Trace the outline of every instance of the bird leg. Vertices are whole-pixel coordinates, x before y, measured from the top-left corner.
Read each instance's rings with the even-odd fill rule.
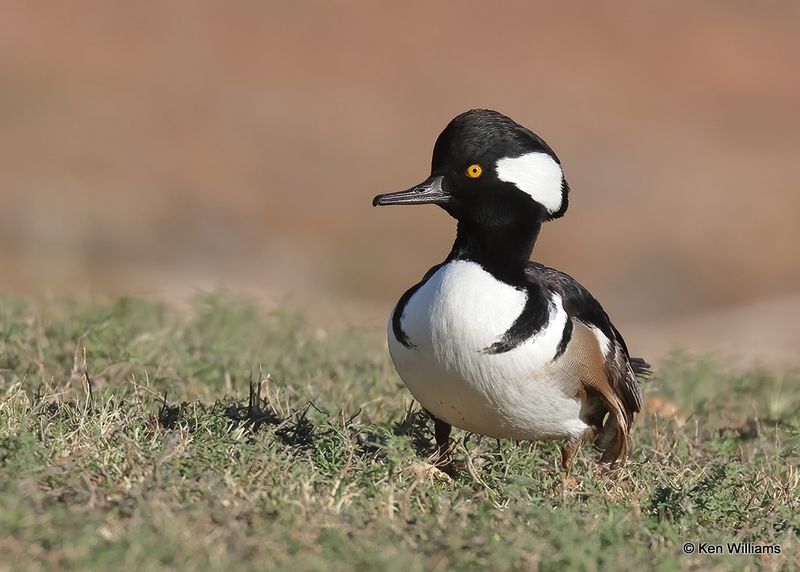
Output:
[[[593,442],[597,434],[597,428],[593,426],[589,426],[580,436],[567,439],[561,447],[562,467],[568,474],[571,470],[575,461],[575,456],[585,442]]]
[[[576,439],[570,438],[563,443],[561,447],[562,468],[568,473],[571,471],[574,461],[575,456],[580,447],[580,442]]]
[[[434,421],[434,432],[437,448],[436,458],[434,465],[443,472],[450,476],[454,476],[455,472],[454,466],[450,454],[450,441],[451,425],[439,419],[431,414],[431,416]]]

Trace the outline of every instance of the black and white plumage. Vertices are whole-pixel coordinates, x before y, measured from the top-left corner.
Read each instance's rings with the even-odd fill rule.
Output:
[[[626,458],[631,427],[643,401],[637,377],[648,369],[644,360],[631,358],[624,340],[596,299],[571,276],[528,260],[543,222],[563,216],[567,209],[569,189],[557,156],[541,138],[497,111],[473,110],[457,116],[440,135],[434,147],[431,177],[408,191],[376,196],[372,204],[438,204],[458,221],[457,237],[447,260],[429,270],[422,280],[403,294],[390,317],[388,332],[390,352],[398,373],[412,394],[436,420],[436,438],[444,459],[451,426],[496,438],[564,440],[562,462],[568,467],[581,442],[591,441],[604,451],[600,461],[612,463]]]

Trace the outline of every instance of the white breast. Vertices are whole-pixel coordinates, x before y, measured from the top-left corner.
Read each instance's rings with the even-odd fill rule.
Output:
[[[580,404],[574,394],[570,395],[563,389],[575,384],[559,377],[559,371],[552,364],[568,318],[558,295],[551,297],[549,321],[538,333],[510,351],[502,354],[488,354],[483,351],[502,337],[523,310],[527,296],[526,292],[499,281],[474,262],[454,261],[441,267],[409,300],[403,312],[401,326],[414,347],[406,348],[395,338],[390,322],[389,333],[389,349],[397,370],[409,390],[425,409],[456,427],[493,437],[522,439],[559,438],[580,435],[588,426],[578,418]]]

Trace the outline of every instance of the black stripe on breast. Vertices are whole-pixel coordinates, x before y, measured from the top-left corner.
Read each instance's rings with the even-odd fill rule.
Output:
[[[561,356],[565,352],[570,341],[572,336],[573,330],[574,325],[572,319],[568,317],[565,324],[561,340],[558,347],[553,359],[554,360]]]
[[[498,341],[483,350],[487,354],[501,354],[512,350],[539,332],[548,323],[550,314],[549,307],[549,299],[539,287],[534,285],[530,285],[526,288],[527,298],[523,310],[511,326]]]
[[[404,346],[409,349],[415,348],[417,346],[411,342],[408,336],[402,328],[401,322],[403,313],[408,302],[421,286],[425,284],[445,263],[443,263],[433,267],[423,276],[422,280],[410,288],[401,296],[396,305],[391,318],[393,334],[398,341]]]

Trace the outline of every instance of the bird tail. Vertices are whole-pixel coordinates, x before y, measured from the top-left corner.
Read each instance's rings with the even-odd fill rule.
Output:
[[[633,371],[637,377],[642,378],[647,378],[652,374],[652,370],[651,366],[644,358],[640,357],[632,357],[628,359]]]

